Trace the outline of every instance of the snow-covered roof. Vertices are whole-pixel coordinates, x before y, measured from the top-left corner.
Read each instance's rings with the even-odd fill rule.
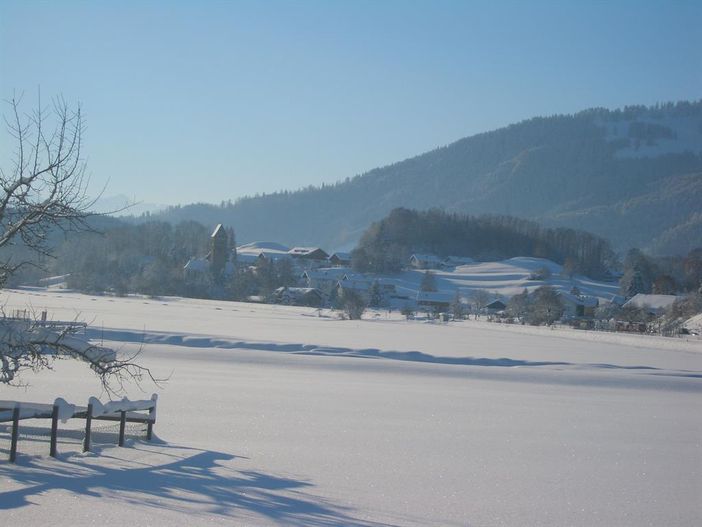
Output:
[[[640,308],[647,307],[656,310],[664,310],[675,302],[679,298],[674,295],[637,294],[624,304],[624,306],[632,306]]]
[[[596,307],[599,305],[599,301],[596,297],[581,295],[578,296],[564,291],[558,291],[557,293],[560,298],[564,301],[571,303],[575,305],[582,305],[586,307]]]
[[[341,279],[344,280],[353,280],[360,281],[367,280],[367,279],[364,275],[359,273],[355,273],[351,271],[347,271],[342,277]]]
[[[355,280],[342,280],[337,283],[343,289],[347,289],[361,291],[365,291],[370,289],[372,282],[368,280]]]
[[[240,252],[242,251],[247,252],[253,251],[258,253],[262,250],[270,250],[283,252],[287,252],[291,249],[286,246],[276,242],[266,241],[257,241],[241,245],[242,246],[237,247],[237,251]]]
[[[343,261],[350,261],[351,259],[351,253],[349,252],[335,252],[328,258],[331,259],[335,258]]]
[[[340,280],[349,272],[349,268],[339,267],[333,268],[322,268],[310,270],[306,270],[302,275],[303,279],[304,278],[319,280]]]
[[[226,235],[226,232],[222,224],[218,224],[215,228],[211,236],[213,238],[214,238],[221,235]]]
[[[416,254],[411,255],[410,260],[415,260],[420,262],[433,263],[441,263],[442,259],[438,256],[431,254],[414,253]]]
[[[495,299],[485,305],[486,308],[495,309],[503,309],[507,306],[506,305],[505,301],[501,299]]]
[[[294,247],[288,251],[288,254],[298,257],[303,257],[312,255],[316,253],[320,258],[325,259],[329,257],[327,253],[318,247]]]

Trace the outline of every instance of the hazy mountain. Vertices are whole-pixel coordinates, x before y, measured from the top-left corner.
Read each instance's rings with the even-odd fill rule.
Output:
[[[660,253],[685,253],[693,246],[702,246],[702,101],[648,107],[636,106],[619,110],[591,109],[572,115],[535,118],[500,129],[466,138],[449,145],[332,185],[247,198],[219,205],[196,204],[170,208],[150,217],[172,221],[192,219],[211,225],[222,222],[235,228],[239,242],[265,239],[290,244],[316,244],[331,250],[353,246],[370,223],[385,216],[391,209],[399,206],[417,209],[439,208],[473,214],[496,213],[533,219],[550,226],[564,226],[588,230],[611,240],[615,248],[642,247]]]
[[[116,194],[118,195],[102,196],[96,199],[90,210],[100,214],[108,214],[116,217],[130,215],[136,216],[161,211],[167,208],[167,205],[143,202],[140,202],[123,194]]]

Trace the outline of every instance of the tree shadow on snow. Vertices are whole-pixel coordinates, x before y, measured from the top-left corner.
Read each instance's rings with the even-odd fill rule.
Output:
[[[342,525],[361,527],[376,527],[383,524],[353,518],[352,509],[331,502],[308,492],[314,485],[308,481],[251,470],[235,470],[228,462],[241,457],[226,453],[172,446],[157,440],[150,443],[134,442],[129,449],[133,455],[117,456],[113,454],[128,451],[116,448],[96,447],[93,453],[85,455],[61,455],[56,460],[43,456],[20,456],[18,466],[0,460],[0,479],[22,486],[18,489],[0,492],[0,511],[17,509],[34,504],[35,497],[57,490],[67,491],[82,496],[90,496],[129,505],[193,514],[219,515],[224,520],[240,519],[256,522],[255,518],[292,525],[319,527]],[[154,463],[154,455],[160,462]]]
[[[433,355],[418,351],[403,351],[383,350],[375,348],[353,348],[329,346],[322,346],[314,344],[242,341],[194,334],[182,335],[169,333],[151,332],[140,333],[127,330],[103,329],[88,329],[88,338],[143,344],[159,344],[206,349],[233,349],[278,352],[291,354],[365,358],[454,365],[512,368],[517,367],[585,367],[596,369],[625,370],[637,370],[647,372],[658,372],[660,368],[643,365],[621,365],[601,363],[577,363],[561,361],[540,361],[509,358],[505,357],[493,358],[468,356],[460,357],[450,357]],[[699,376],[701,372],[682,370],[676,375]]]

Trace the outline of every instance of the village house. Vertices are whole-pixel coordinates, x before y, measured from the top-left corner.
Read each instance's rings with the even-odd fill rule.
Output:
[[[343,298],[344,294],[348,291],[358,294],[366,303],[370,303],[370,294],[372,285],[372,281],[364,278],[358,278],[356,275],[349,278],[346,275],[342,280],[338,281],[336,287],[336,294],[338,298]]]
[[[442,259],[436,255],[430,254],[425,254],[415,253],[410,257],[409,262],[410,266],[419,269],[437,269],[442,267]]]
[[[339,267],[345,267],[351,265],[351,253],[345,252],[335,252],[329,257],[329,261],[331,265]]]
[[[504,301],[499,299],[495,299],[485,305],[484,310],[487,314],[495,314],[503,312],[507,307]]]
[[[559,291],[558,296],[564,308],[564,317],[569,318],[579,318],[583,317],[590,318],[594,317],[596,308],[599,306],[599,300],[595,297],[570,293],[563,291]]]
[[[288,256],[292,258],[297,269],[312,269],[326,266],[329,262],[329,255],[319,247],[294,247],[288,251]]]
[[[347,268],[336,267],[334,268],[329,268],[309,269],[304,271],[301,276],[301,282],[306,287],[319,289],[328,299],[337,284],[348,272]]]
[[[441,292],[419,291],[416,296],[416,303],[418,307],[434,311],[447,311],[455,296],[453,293]]]
[[[293,287],[280,287],[273,292],[277,303],[289,305],[293,305],[315,307],[320,307],[323,303],[323,297],[322,292],[315,288]]]
[[[287,252],[294,258],[308,260],[323,261],[329,259],[329,255],[319,247],[294,247]]]
[[[287,252],[276,250],[272,250],[269,249],[265,250],[261,250],[258,255],[258,261],[264,260],[270,262],[278,262],[283,260],[287,260],[291,259],[291,255]]]

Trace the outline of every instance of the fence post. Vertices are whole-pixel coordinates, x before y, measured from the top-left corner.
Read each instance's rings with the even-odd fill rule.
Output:
[[[122,447],[123,445],[124,447],[124,440],[126,420],[126,411],[121,411],[120,414],[120,424],[119,435],[118,446]]]
[[[16,459],[19,427],[19,419],[20,409],[18,404],[13,410],[12,422],[11,444],[9,461],[14,463]]]
[[[58,405],[54,405],[52,411],[51,437],[50,442],[50,457],[57,457],[57,442],[58,420],[58,413],[59,409]]]
[[[87,407],[86,420],[85,436],[84,441],[83,451],[86,452],[90,450],[91,442],[91,427],[93,407],[92,403],[89,403]]]
[[[153,402],[153,407],[149,411],[149,420],[147,426],[147,440],[152,440],[153,434],[153,425],[155,424],[156,416],[156,407],[158,395],[154,393],[151,398]]]

